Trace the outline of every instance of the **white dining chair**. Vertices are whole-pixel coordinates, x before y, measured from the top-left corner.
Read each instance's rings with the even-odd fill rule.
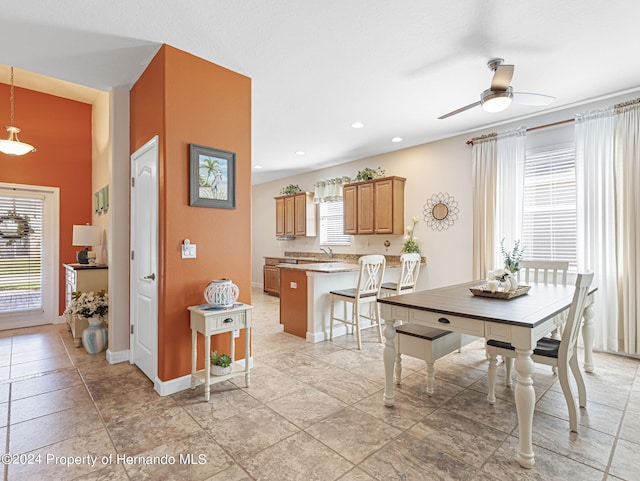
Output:
[[[521,269],[519,273],[519,281],[526,283],[530,282],[559,285],[567,285],[567,274],[569,267],[569,261],[545,261],[523,260],[521,263]]]
[[[386,296],[393,295],[397,295],[414,292],[420,271],[421,257],[419,253],[405,253],[400,257],[401,265],[399,277],[397,282],[386,282],[381,285],[381,295]]]
[[[567,285],[567,275],[569,268],[569,261],[526,260],[521,261],[520,281],[526,284],[531,282],[538,283],[558,285]],[[560,339],[567,313],[564,312],[557,315],[554,320],[556,326],[551,333],[551,338]],[[507,366],[507,370],[511,373],[511,363]],[[554,366],[553,371],[557,375],[557,370]]]
[[[382,333],[379,309],[377,301],[380,294],[380,289],[385,269],[386,261],[384,255],[367,255],[359,258],[360,269],[356,288],[330,291],[330,340],[333,340],[333,326],[336,321],[352,326],[355,330],[358,350],[362,349],[360,319],[363,318],[371,320],[371,327],[377,328],[379,342],[382,342]],[[335,301],[342,301],[344,306],[343,317],[335,317]],[[369,315],[364,315],[362,311],[363,305],[372,304]],[[351,304],[351,320],[347,319],[347,304]]]
[[[576,286],[561,340],[545,337],[539,340],[532,356],[534,362],[556,367],[560,384],[568,407],[570,427],[571,431],[577,432],[577,412],[568,376],[569,369],[577,382],[579,402],[580,407],[586,407],[586,390],[582,376],[579,369],[576,346],[581,322],[580,322],[588,293],[588,289],[593,279],[593,273],[577,274]],[[486,344],[489,355],[488,383],[489,387],[488,400],[491,404],[495,403],[495,388],[497,377],[497,356],[499,355],[512,360],[515,356],[515,350],[510,343],[494,340],[488,340]],[[508,375],[507,382],[511,381]]]

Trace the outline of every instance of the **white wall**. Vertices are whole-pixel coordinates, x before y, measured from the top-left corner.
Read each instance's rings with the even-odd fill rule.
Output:
[[[422,253],[427,259],[427,266],[420,273],[419,289],[432,288],[472,279],[472,233],[473,217],[472,210],[471,147],[465,144],[472,137],[489,132],[497,132],[520,126],[532,127],[573,118],[575,114],[625,101],[638,97],[638,89],[627,94],[595,102],[585,103],[544,115],[463,134],[458,136],[307,173],[253,186],[252,215],[252,283],[257,286],[263,286],[262,268],[265,256],[280,256],[286,251],[319,252],[319,238],[297,238],[292,241],[277,241],[275,237],[275,198],[281,188],[289,184],[298,184],[303,190],[312,191],[314,182],[344,175],[352,177],[364,167],[382,167],[388,175],[406,177],[405,194],[405,225],[409,224],[412,216],[417,215],[421,220],[415,230]],[[433,231],[424,223],[423,211],[426,200],[439,192],[448,193],[458,201],[459,211],[458,220],[446,231]],[[398,255],[403,241],[402,235],[373,235],[369,236],[352,236],[351,247],[335,247],[333,252],[357,254],[377,253]],[[573,140],[573,124],[531,132],[528,136],[528,147],[554,144]],[[392,244],[387,250],[382,243],[388,239]]]
[[[98,191],[109,183],[111,157],[110,140],[110,100],[108,92],[98,92],[95,100],[92,106],[92,194]],[[101,236],[102,242],[100,246],[92,247],[96,252],[96,262],[105,264],[109,264],[108,225],[108,213],[92,213],[92,224],[101,228]]]
[[[109,349],[107,353],[107,359],[110,363],[128,360],[130,327],[129,294],[129,203],[130,181],[129,126],[130,111],[129,104],[129,86],[115,87],[110,93],[110,103],[111,161],[110,168],[109,235],[108,242],[111,248],[109,263],[110,310]]]

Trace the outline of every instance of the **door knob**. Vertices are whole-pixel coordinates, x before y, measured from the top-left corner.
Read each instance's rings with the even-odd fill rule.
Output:
[[[155,273],[153,273],[149,275],[143,277],[143,279],[146,279],[155,280]]]

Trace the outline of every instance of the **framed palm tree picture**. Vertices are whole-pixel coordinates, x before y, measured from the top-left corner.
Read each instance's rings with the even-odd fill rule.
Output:
[[[196,206],[235,209],[235,153],[194,144],[190,144],[190,206]]]

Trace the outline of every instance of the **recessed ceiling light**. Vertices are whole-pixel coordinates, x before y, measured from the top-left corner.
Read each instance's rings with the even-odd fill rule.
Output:
[[[295,154],[298,155],[305,155],[305,152],[303,151],[296,151]]]
[[[356,122],[351,125],[351,126],[356,129],[359,129],[364,127],[364,124],[360,122]]]
[[[393,142],[402,142],[403,140],[403,138],[399,137],[395,137],[390,140]]]
[[[254,168],[257,169],[261,169],[264,167],[261,165],[255,165]]]

